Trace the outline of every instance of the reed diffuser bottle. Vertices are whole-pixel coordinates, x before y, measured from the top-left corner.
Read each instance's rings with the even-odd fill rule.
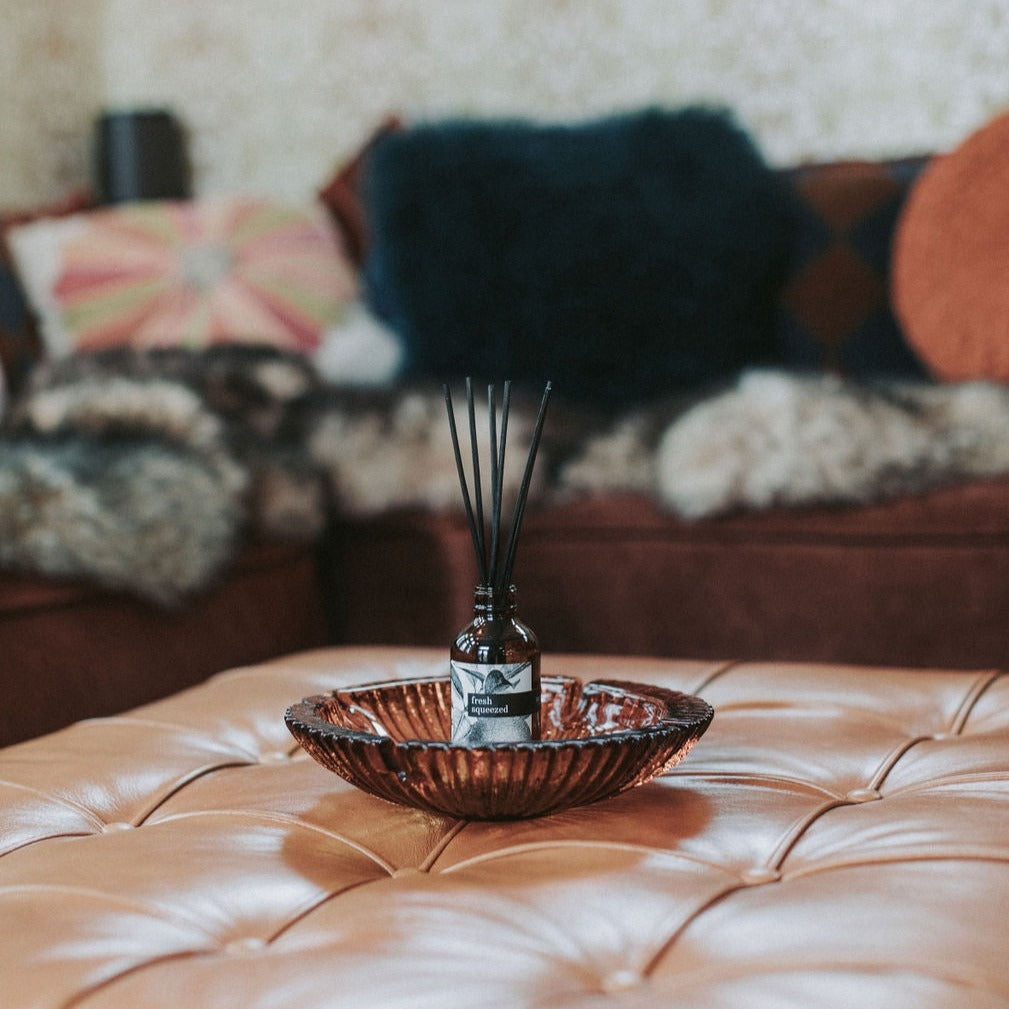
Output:
[[[488,388],[491,501],[489,535],[485,524],[472,383],[467,379],[466,390],[473,473],[474,497],[470,498],[449,389],[445,389],[446,404],[461,489],[472,536],[480,580],[475,589],[474,619],[459,632],[451,646],[450,659],[452,708],[451,742],[467,745],[539,739],[540,731],[540,650],[537,635],[516,616],[516,591],[511,578],[520,529],[551,387],[548,382],[543,394],[506,544],[501,539],[501,507],[511,383],[504,384],[499,437],[494,385]]]
[[[500,590],[491,585],[481,584],[475,588],[474,620],[459,632],[451,648],[452,708],[452,741],[469,745],[491,742],[538,739],[540,730],[540,649],[535,633],[517,618],[514,585]]]

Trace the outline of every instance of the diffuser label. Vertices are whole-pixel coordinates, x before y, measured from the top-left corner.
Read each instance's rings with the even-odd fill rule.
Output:
[[[532,740],[532,718],[540,701],[533,689],[533,672],[531,662],[504,664],[474,664],[451,661],[452,698],[452,742],[470,745],[491,742]]]

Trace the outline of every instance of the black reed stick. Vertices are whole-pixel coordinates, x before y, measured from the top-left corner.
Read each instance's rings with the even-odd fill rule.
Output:
[[[494,494],[492,516],[492,538],[489,577],[491,586],[497,584],[498,561],[499,555],[501,509],[503,492],[503,481],[510,402],[511,382],[506,380],[504,384],[501,420],[500,440],[495,444],[494,419],[493,405],[491,411],[491,444],[495,459],[497,474],[497,485]],[[493,395],[493,386],[491,386],[491,395]]]
[[[488,386],[491,499],[489,552],[484,527],[482,485],[472,382],[466,378],[466,394],[472,462],[474,495],[471,500],[464,467],[450,390],[445,384],[444,392],[457,471],[481,580],[495,591],[501,591],[510,584],[516,549],[552,386],[547,382],[537,415],[524,472],[516,501],[503,564],[500,557],[500,534],[505,462],[511,392],[511,381],[505,381],[502,401],[500,433],[497,428],[496,388],[493,384]]]
[[[491,538],[488,565],[488,579],[490,584],[494,584],[498,550],[497,545],[500,516],[500,490],[502,479],[497,441],[495,385],[490,384],[487,391],[489,426],[489,448],[491,475]]]
[[[503,588],[510,584],[519,535],[523,518],[533,470],[541,436],[548,403],[552,389],[552,384],[548,380],[544,390],[535,424],[524,473],[515,507],[506,553],[504,568],[496,588]]]
[[[480,540],[477,530],[477,526],[467,485],[461,453],[450,390],[447,384],[443,387],[457,471],[467,517],[482,580],[486,581],[487,577]]]
[[[481,475],[472,382],[468,376],[466,382],[466,394],[469,422],[474,486],[475,518],[475,527],[477,535],[480,569],[485,581],[487,576],[487,564],[484,534],[484,518]]]

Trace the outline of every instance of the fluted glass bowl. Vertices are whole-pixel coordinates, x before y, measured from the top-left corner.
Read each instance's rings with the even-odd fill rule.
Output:
[[[314,759],[364,791],[393,802],[465,819],[495,820],[533,817],[601,800],[648,781],[676,766],[705,732],[715,712],[703,699],[654,686],[621,681],[594,681],[587,684],[570,677],[542,677],[541,740],[465,747],[448,742],[451,710],[450,680],[445,677],[390,681],[360,685],[306,698],[288,708],[284,720],[295,738]]]

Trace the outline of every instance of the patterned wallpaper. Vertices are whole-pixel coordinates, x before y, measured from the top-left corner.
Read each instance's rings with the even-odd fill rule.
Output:
[[[0,161],[0,205],[55,198],[88,178],[90,123],[99,107],[170,105],[189,130],[197,189],[203,193],[247,191],[307,200],[390,109],[417,118],[459,113],[572,119],[650,103],[714,102],[731,106],[773,162],[848,156],[882,156],[948,148],[1009,103],[1009,0],[885,0],[545,0],[301,0],[283,7],[273,0],[136,0],[0,0],[5,28],[0,37],[0,86],[5,100]]]
[[[90,153],[87,141],[91,116],[102,100],[102,71],[100,63],[104,0],[76,0],[72,3],[44,2],[23,3],[18,0],[0,0],[0,201],[0,207],[18,206],[61,197],[69,187],[88,179]]]

